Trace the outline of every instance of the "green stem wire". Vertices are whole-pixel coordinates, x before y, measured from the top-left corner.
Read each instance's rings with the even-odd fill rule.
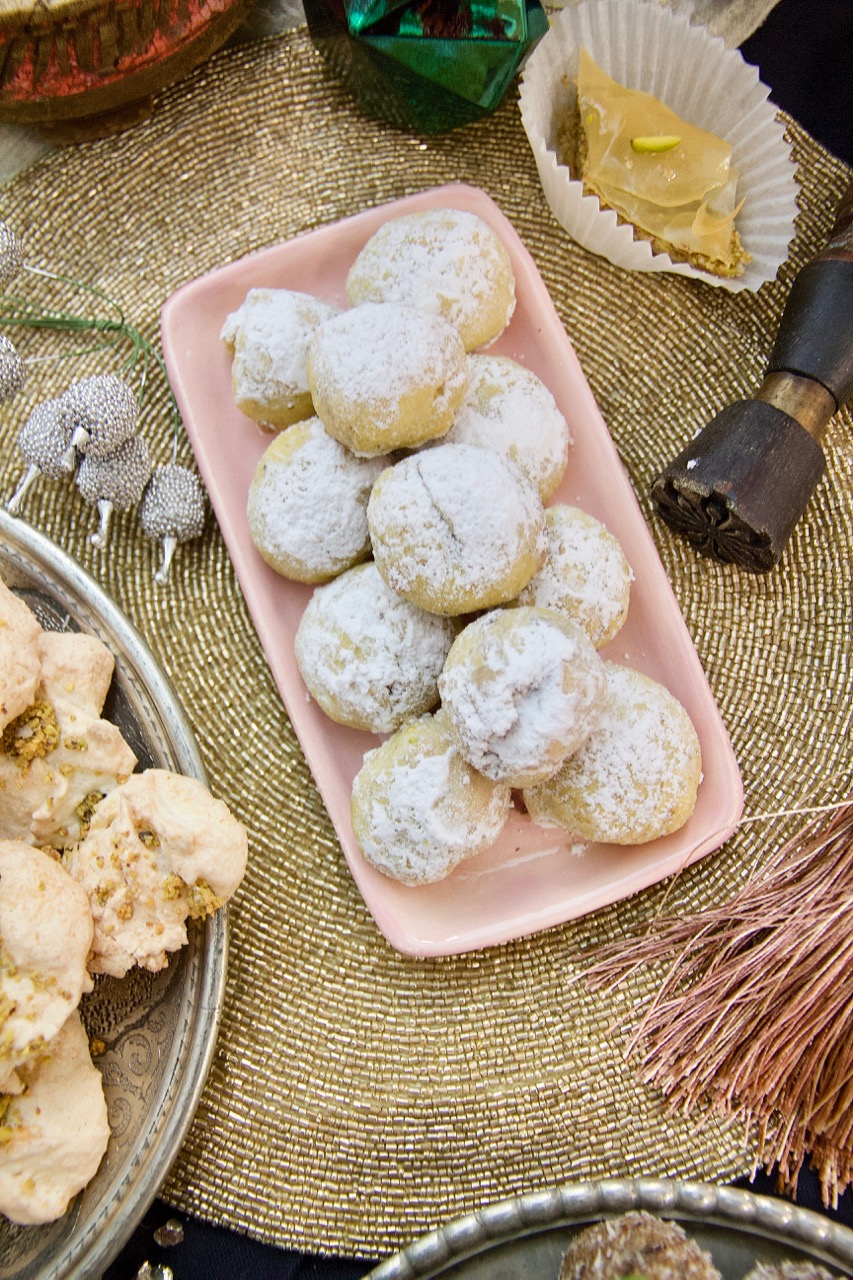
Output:
[[[22,326],[32,328],[42,328],[73,332],[107,332],[124,333],[124,326],[116,321],[85,317],[80,317],[62,313],[48,313],[40,311],[26,310],[21,314],[11,314],[4,308],[0,308],[0,323],[11,326]]]
[[[75,289],[96,297],[116,313],[120,325],[124,326],[126,322],[123,310],[117,302],[97,286],[73,279],[64,275],[24,264],[24,270],[36,276],[56,281],[70,286]]]
[[[173,433],[172,461],[176,461],[181,424],[180,415],[163,358],[136,327],[127,321],[119,304],[95,286],[34,267],[25,267],[30,273],[69,285],[102,301],[114,312],[114,318],[81,316],[65,311],[50,311],[39,304],[10,294],[0,295],[0,326],[18,326],[81,333],[87,332],[113,336],[109,340],[56,357],[65,359],[114,346],[123,338],[132,344],[132,350],[121,367],[123,372],[133,373],[141,362],[140,386],[137,396],[137,406],[142,409],[150,363],[154,361],[163,376],[168,394]]]
[[[171,385],[165,363],[157,350],[139,331],[136,327],[128,324],[123,331],[133,344],[133,351],[125,365],[131,371],[135,370],[141,355],[142,365],[138,403],[140,407],[145,393],[150,363],[152,359],[162,374],[169,398],[169,407],[173,428],[173,462],[176,460],[181,421],[177,403]]]

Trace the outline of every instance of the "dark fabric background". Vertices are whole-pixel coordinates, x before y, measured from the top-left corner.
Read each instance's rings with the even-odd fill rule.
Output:
[[[771,101],[795,118],[812,136],[838,157],[853,165],[853,0],[779,0],[761,28],[742,44],[741,51],[746,61],[759,68],[762,81],[771,88]]]
[[[358,1260],[302,1254],[260,1244],[229,1231],[208,1226],[179,1213],[157,1200],[126,1248],[105,1274],[102,1280],[135,1280],[146,1261],[152,1270],[158,1266],[171,1268],[175,1280],[357,1280],[368,1273],[379,1259]],[[828,1214],[821,1204],[818,1183],[811,1171],[805,1171],[798,1182],[797,1201],[801,1206]],[[168,1222],[180,1222],[185,1237],[180,1244],[162,1248],[154,1236]],[[773,1177],[759,1173],[753,1182],[741,1180],[736,1185],[764,1194],[775,1194]],[[838,1211],[828,1215],[853,1228],[853,1193],[843,1195]]]

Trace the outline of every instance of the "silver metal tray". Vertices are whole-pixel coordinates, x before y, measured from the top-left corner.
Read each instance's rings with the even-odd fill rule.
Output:
[[[18,1227],[0,1217],[0,1280],[92,1279],[101,1273],[122,1247],[150,1205],[177,1154],[195,1112],[211,1060],[221,1012],[227,957],[227,914],[221,911],[190,931],[190,942],[160,974],[133,971],[120,981],[101,977],[80,1008],[88,1032],[104,1041],[107,1051],[97,1059],[103,1076],[111,1127],[111,1142],[99,1172],[61,1220],[43,1227]],[[147,645],[106,593],[76,562],[32,527],[0,510],[0,577],[26,600],[46,629],[84,631],[99,637],[116,656],[116,673],[103,715],[116,723],[138,756],[139,768],[160,767],[206,780],[204,767],[188,723]]]
[[[497,1203],[426,1235],[372,1270],[369,1280],[425,1280],[439,1277],[456,1280],[558,1280],[563,1253],[572,1237],[585,1226],[606,1217],[640,1209],[680,1224],[710,1254],[725,1280],[742,1280],[756,1263],[772,1264],[788,1259],[818,1263],[841,1276],[853,1276],[853,1232],[825,1216],[778,1199],[738,1189],[684,1181],[638,1178],[575,1183]]]

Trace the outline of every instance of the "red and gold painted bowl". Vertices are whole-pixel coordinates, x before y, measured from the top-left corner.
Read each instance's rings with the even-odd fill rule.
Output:
[[[0,0],[0,122],[35,125],[55,134],[81,138],[114,131],[145,115],[152,95],[186,75],[224,43],[246,15],[254,0]]]

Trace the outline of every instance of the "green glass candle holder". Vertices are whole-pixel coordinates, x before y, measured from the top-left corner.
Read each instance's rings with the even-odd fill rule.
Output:
[[[425,133],[443,133],[488,115],[498,107],[527,52],[548,28],[548,20],[538,0],[368,0],[305,0],[305,11],[312,40],[334,74],[348,87],[366,113],[387,120],[399,127]]]

